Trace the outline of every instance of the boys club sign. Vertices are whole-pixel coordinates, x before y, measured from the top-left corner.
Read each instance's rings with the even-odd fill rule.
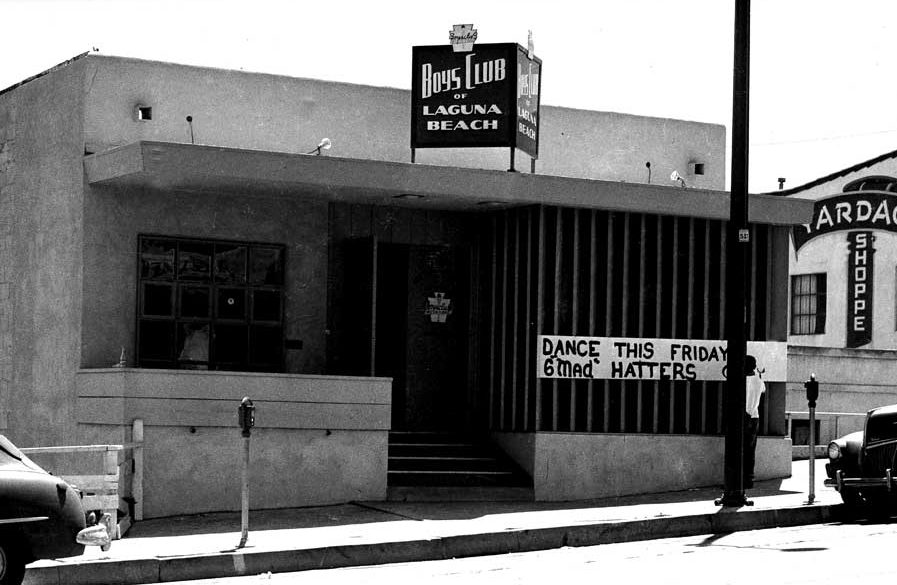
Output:
[[[534,159],[538,157],[539,96],[541,73],[541,61],[516,43],[478,44],[467,42],[463,44],[413,47],[411,148],[459,147],[507,147],[520,149]],[[466,30],[457,34],[469,42],[476,34]]]

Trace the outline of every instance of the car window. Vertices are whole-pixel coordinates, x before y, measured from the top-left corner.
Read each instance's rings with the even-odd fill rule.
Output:
[[[886,440],[897,440],[897,413],[887,413],[889,414],[874,415],[869,419],[866,430],[867,436],[867,442],[871,443]]]

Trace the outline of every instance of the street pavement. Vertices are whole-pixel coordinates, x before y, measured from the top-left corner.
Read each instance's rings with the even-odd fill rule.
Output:
[[[722,508],[713,503],[721,494],[721,487],[574,502],[356,502],[338,505],[250,512],[249,537],[246,546],[237,550],[241,534],[240,513],[219,513],[146,520],[136,523],[123,539],[115,541],[108,552],[92,546],[81,557],[38,561],[28,566],[25,585],[141,584],[401,562],[433,560],[696,535],[820,523],[838,519],[841,512],[840,497],[834,490],[824,487],[824,460],[817,460],[815,471],[815,502],[808,503],[809,469],[807,460],[793,462],[791,478],[759,482],[746,493],[753,506]]]

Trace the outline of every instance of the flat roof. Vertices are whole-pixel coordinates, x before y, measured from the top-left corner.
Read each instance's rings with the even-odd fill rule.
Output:
[[[337,201],[445,210],[470,211],[530,205],[546,205],[728,220],[730,200],[728,192],[647,184],[593,180],[524,173],[298,154],[157,141],[140,141],[84,157],[84,167],[88,183],[93,186],[134,187],[202,193],[235,193],[248,195],[305,196]],[[762,194],[749,196],[749,222],[762,224],[791,225],[810,222],[813,211],[813,201]]]

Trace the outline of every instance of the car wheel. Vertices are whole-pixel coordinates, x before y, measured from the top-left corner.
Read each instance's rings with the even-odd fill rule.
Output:
[[[870,493],[858,493],[860,505],[863,516],[871,520],[882,520],[890,517],[894,508],[894,502],[887,494],[874,491]]]
[[[840,493],[843,503],[847,506],[853,509],[857,509],[865,503],[859,492],[852,490],[844,490],[842,489]]]
[[[0,585],[20,585],[23,580],[25,572],[25,560],[16,547],[7,540],[0,542]]]

